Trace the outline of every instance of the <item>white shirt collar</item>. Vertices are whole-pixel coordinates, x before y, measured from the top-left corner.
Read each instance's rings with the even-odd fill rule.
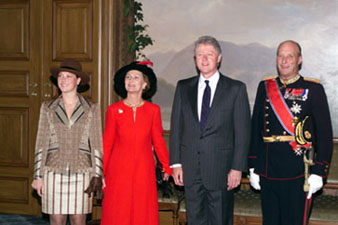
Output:
[[[213,89],[215,89],[217,85],[218,81],[220,77],[220,74],[218,70],[208,79],[205,79],[200,73],[199,80],[199,86],[204,86],[205,84],[205,80],[209,80],[209,86]]]

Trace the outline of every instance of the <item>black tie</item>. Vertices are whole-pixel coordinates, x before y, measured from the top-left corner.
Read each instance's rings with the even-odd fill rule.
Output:
[[[205,80],[206,86],[203,94],[202,105],[201,113],[200,124],[200,130],[203,131],[205,127],[206,123],[210,110],[210,105],[211,93],[211,89],[209,85],[209,81],[207,80]]]

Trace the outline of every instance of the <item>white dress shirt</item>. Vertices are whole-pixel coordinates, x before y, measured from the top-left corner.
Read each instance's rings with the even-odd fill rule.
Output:
[[[200,75],[198,85],[198,91],[197,106],[198,118],[200,122],[202,103],[202,101],[204,92],[206,85],[205,80],[209,80],[209,85],[211,89],[210,107],[211,107],[213,99],[217,85],[218,81],[219,81],[220,75],[218,71],[216,71],[216,73],[212,75],[209,79],[205,79],[202,75]]]

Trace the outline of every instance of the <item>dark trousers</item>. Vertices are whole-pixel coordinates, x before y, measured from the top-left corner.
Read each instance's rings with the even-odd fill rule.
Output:
[[[303,190],[304,179],[303,178],[292,180],[271,180],[260,177],[261,193],[262,201],[263,221],[263,225],[303,225],[306,199],[306,194]]]
[[[188,225],[233,225],[233,214],[234,196],[233,191],[227,191],[225,186],[223,190],[210,190],[206,189],[202,183],[202,182],[199,170],[192,186],[185,187],[185,195],[187,215],[187,219]]]

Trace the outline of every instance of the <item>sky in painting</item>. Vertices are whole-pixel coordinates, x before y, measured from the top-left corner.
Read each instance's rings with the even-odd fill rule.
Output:
[[[337,44],[338,20],[338,0],[294,0],[290,1],[276,0],[172,0],[139,0],[143,5],[145,23],[149,25],[148,32],[155,41],[154,46],[147,48],[145,52],[179,50],[188,45],[199,36],[207,34],[214,36],[219,40],[230,41],[236,44],[245,44],[255,42],[261,43],[269,47],[275,47],[280,42],[287,39],[292,39],[302,41],[303,48],[306,49],[309,44],[312,48],[314,42],[322,48],[332,48],[333,53],[337,53],[338,48]]]
[[[155,41],[153,46],[149,46],[142,52],[149,56],[171,52],[178,52],[190,45],[201,35],[210,35],[221,41],[229,42],[239,46],[245,46],[253,43],[257,43],[274,51],[280,42],[290,39],[299,42],[303,50],[303,64],[302,75],[320,79],[327,92],[334,125],[335,136],[338,136],[338,102],[336,97],[338,93],[336,86],[338,82],[338,0],[206,0],[137,0],[143,4],[144,23],[149,25],[147,32]],[[252,97],[256,93],[249,93]],[[191,61],[193,53],[191,51]]]

